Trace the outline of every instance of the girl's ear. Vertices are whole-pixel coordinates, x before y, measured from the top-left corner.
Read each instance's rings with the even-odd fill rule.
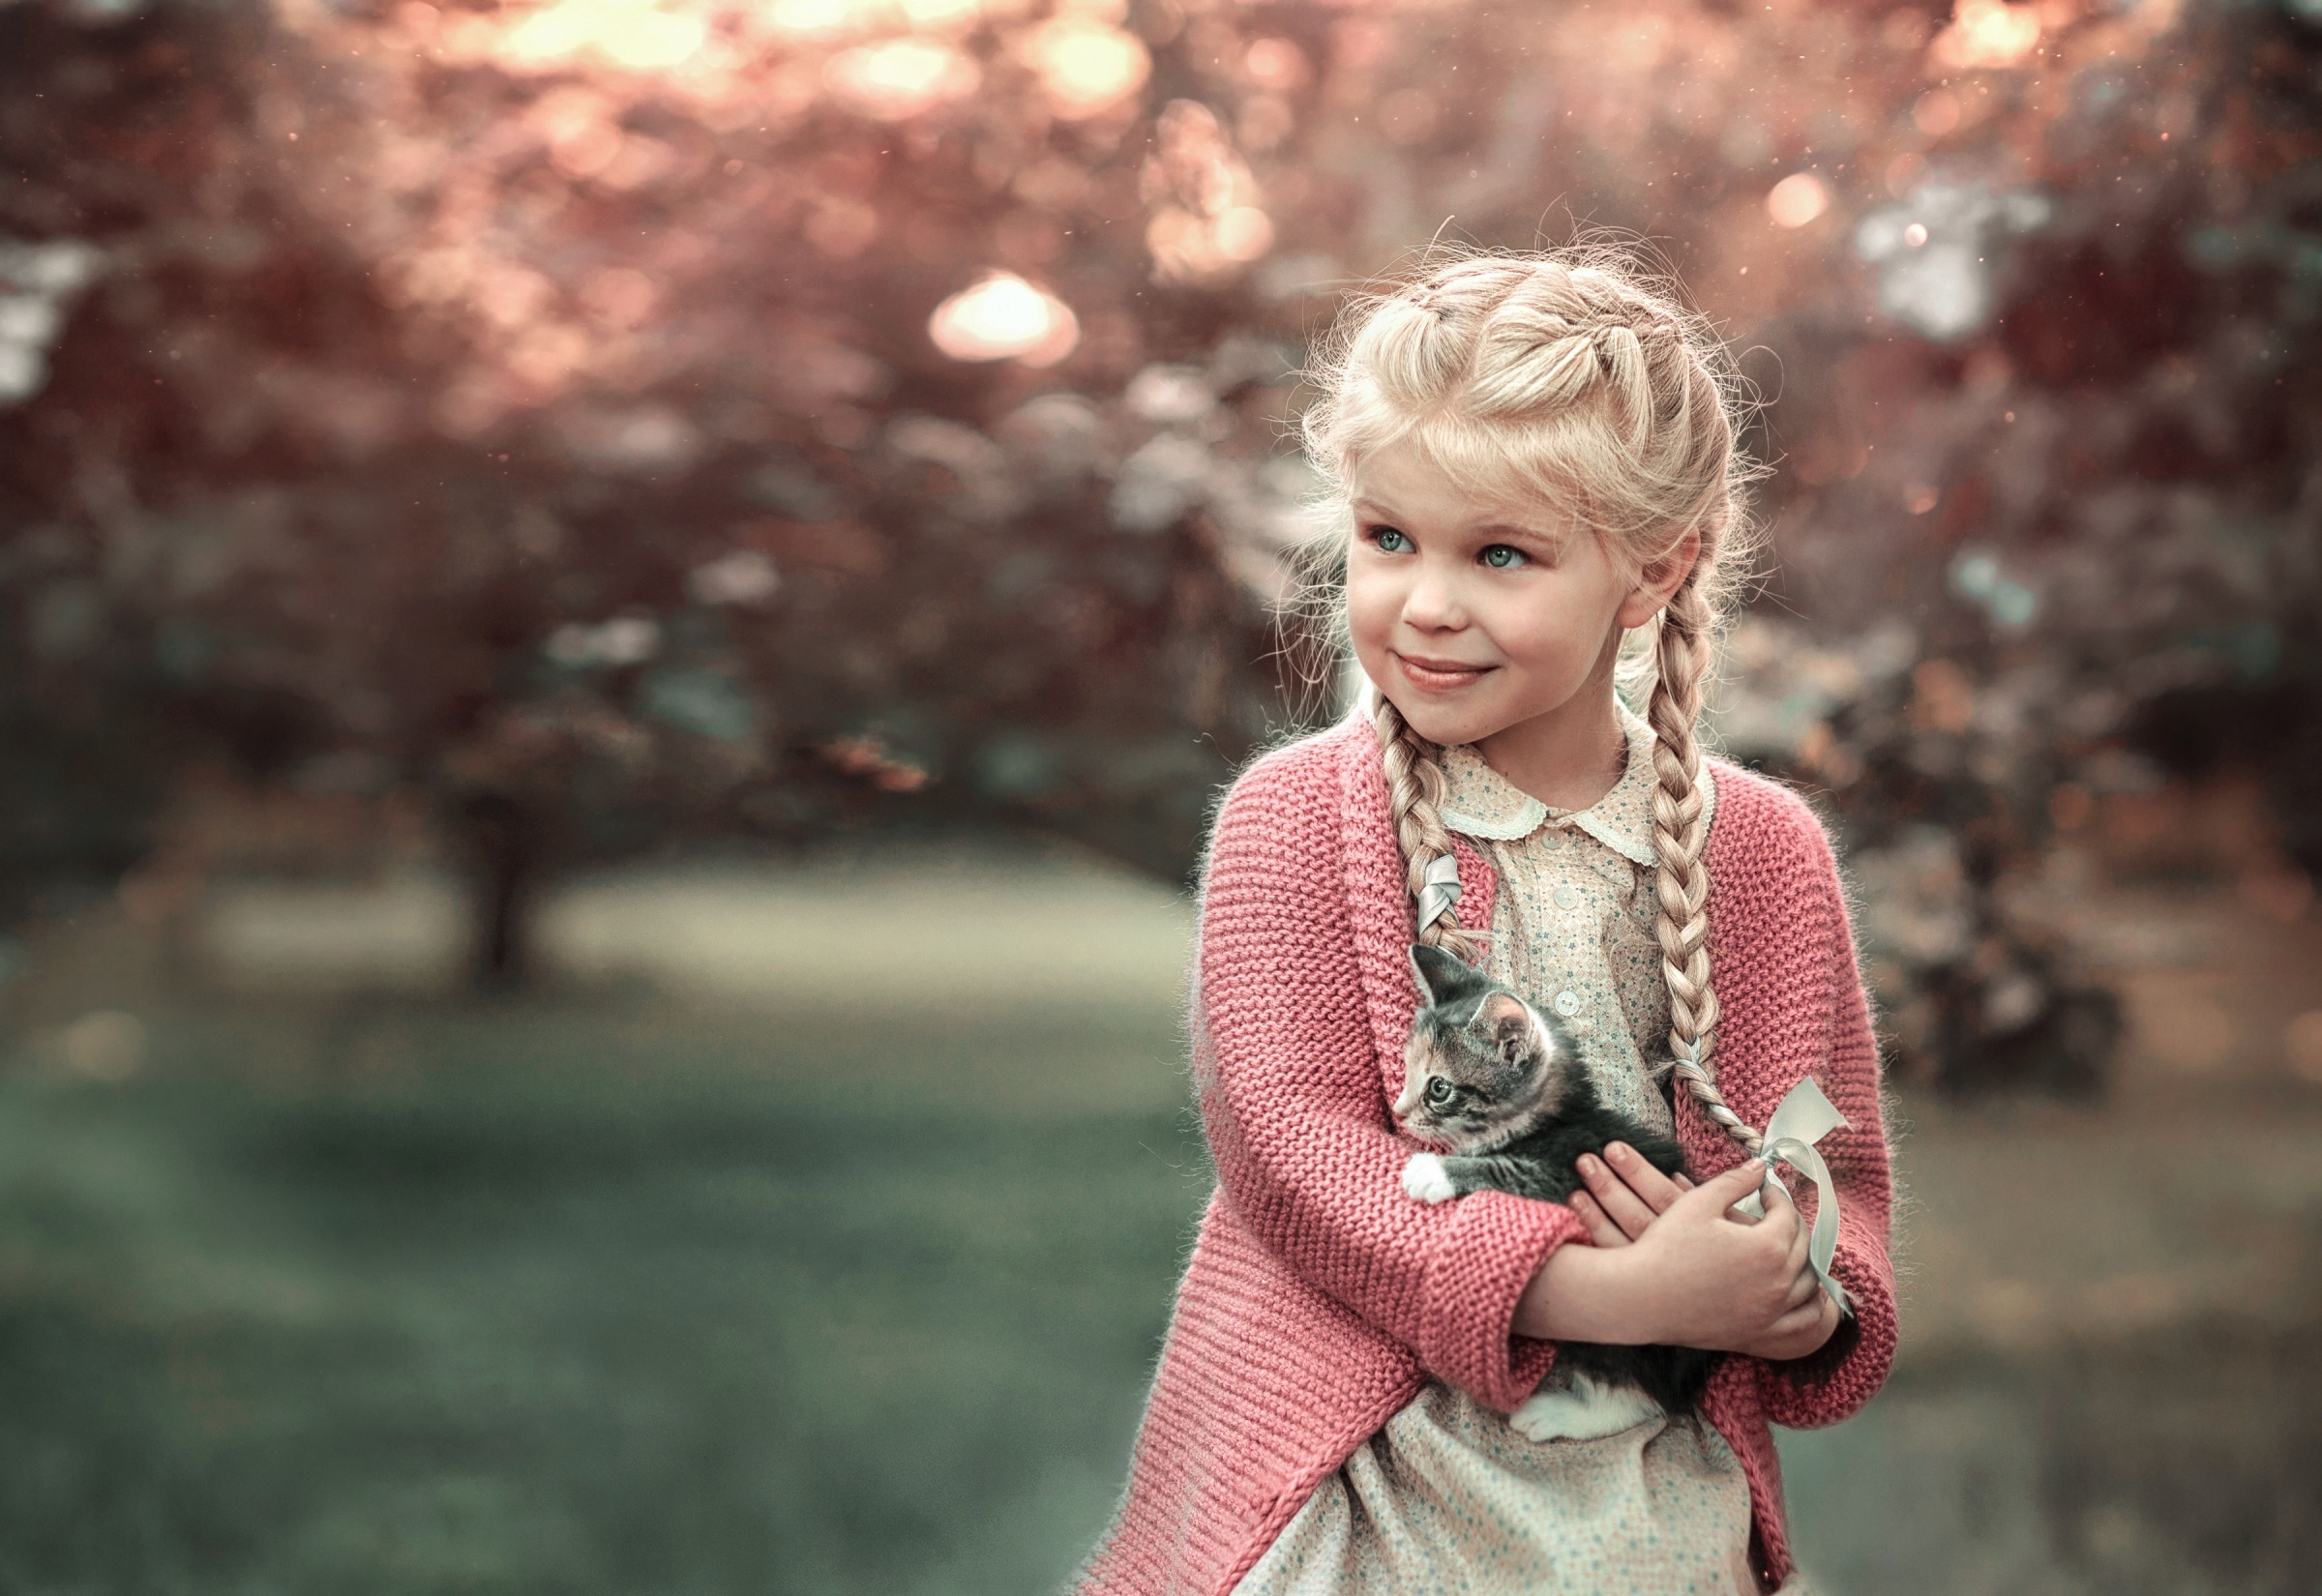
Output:
[[[1698,528],[1688,528],[1679,543],[1660,559],[1645,569],[1618,612],[1618,624],[1624,630],[1644,626],[1660,612],[1691,575],[1699,557],[1702,540]]]

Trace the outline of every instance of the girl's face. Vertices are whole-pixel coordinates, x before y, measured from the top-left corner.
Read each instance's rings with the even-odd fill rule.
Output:
[[[1354,526],[1347,577],[1348,619],[1360,667],[1420,735],[1440,745],[1476,743],[1539,723],[1610,719],[1612,679],[1622,630],[1649,622],[1690,567],[1691,558],[1663,562],[1675,569],[1667,582],[1626,575],[1613,562],[1598,535],[1555,520],[1547,509],[1514,514],[1502,503],[1474,494],[1406,441],[1362,459],[1352,482]]]

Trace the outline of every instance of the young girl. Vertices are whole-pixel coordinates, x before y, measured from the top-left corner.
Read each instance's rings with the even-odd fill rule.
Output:
[[[1831,851],[1808,809],[1785,788],[1700,755],[1695,731],[1721,576],[1730,575],[1744,473],[1714,339],[1616,258],[1574,252],[1463,258],[1354,311],[1306,424],[1309,450],[1346,495],[1345,622],[1369,692],[1357,718],[1262,758],[1234,784],[1219,813],[1206,870],[1193,1015],[1201,1104],[1219,1180],[1182,1283],[1118,1517],[1081,1578],[1084,1591],[1292,1596],[1327,1592],[1748,1592],[1795,1587],[1770,1425],[1822,1426],[1851,1415],[1883,1384],[1896,1337],[1887,1235],[1890,1196],[1874,1042]],[[1605,1100],[1679,1138],[1694,1183],[1663,1179],[1622,1145],[1581,1163],[1589,1193],[1565,1207],[1488,1191],[1434,1205],[1407,1197],[1393,1117],[1416,994],[1407,949],[1415,936],[1481,963],[1570,1027]],[[1721,1349],[1701,1417],[1657,1418],[1597,1440],[1527,1441],[1504,1419],[1551,1371],[1556,1339]],[[1834,1265],[1852,1315],[1818,1287],[1798,1211],[1775,1191],[1755,1224],[1729,1210],[1760,1187],[1759,1131],[1789,1089],[1811,1075],[1849,1123],[1823,1139],[1841,1212]],[[1615,692],[1622,642],[1650,640],[1655,681],[1642,721]]]

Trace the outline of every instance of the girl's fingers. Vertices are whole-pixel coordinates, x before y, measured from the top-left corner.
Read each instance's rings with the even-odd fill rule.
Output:
[[[1604,1160],[1614,1171],[1656,1215],[1666,1211],[1684,1190],[1623,1141],[1612,1141],[1604,1149]]]
[[[1697,1199],[1713,1216],[1720,1216],[1757,1189],[1764,1176],[1766,1167],[1762,1160],[1751,1159],[1709,1180],[1687,1194],[1688,1199]]]
[[[1770,1330],[1758,1344],[1755,1355],[1778,1361],[1784,1361],[1805,1355],[1814,1349],[1812,1318],[1787,1319],[1775,1328]]]
[[[1777,1227],[1766,1234],[1770,1241],[1776,1235],[1786,1235],[1790,1249],[1797,1255],[1791,1266],[1795,1268],[1803,1258],[1802,1248],[1808,1232],[1785,1185],[1777,1176],[1765,1182],[1762,1192],[1765,1222]]]
[[[1818,1338],[1813,1333],[1823,1325],[1826,1311],[1820,1301],[1805,1304],[1781,1315],[1769,1327],[1768,1338],[1777,1345],[1787,1344],[1786,1355],[1801,1356],[1815,1349],[1828,1335]]]
[[[1581,1220],[1594,1245],[1604,1247],[1627,1245],[1630,1238],[1607,1218],[1602,1209],[1586,1191],[1573,1193],[1568,1203]]]
[[[1577,1167],[1590,1192],[1611,1220],[1632,1240],[1642,1235],[1656,1213],[1600,1159],[1593,1155],[1584,1155],[1578,1160]]]
[[[1747,1158],[1724,1173],[1709,1177],[1698,1186],[1688,1186],[1683,1194],[1683,1207],[1697,1223],[1724,1220],[1742,1226],[1752,1222],[1732,1211],[1732,1207],[1754,1191],[1765,1176],[1765,1163],[1757,1158]]]
[[[1793,1280],[1785,1301],[1785,1312],[1795,1310],[1823,1294],[1819,1278],[1810,1267],[1801,1267]]]

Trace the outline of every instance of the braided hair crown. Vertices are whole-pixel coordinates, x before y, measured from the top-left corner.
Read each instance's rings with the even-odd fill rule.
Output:
[[[1639,633],[1652,680],[1646,717],[1653,731],[1656,932],[1670,1001],[1674,1071],[1701,1110],[1751,1154],[1763,1141],[1717,1091],[1712,1058],[1718,1014],[1708,936],[1707,827],[1697,729],[1722,600],[1745,553],[1744,487],[1760,473],[1738,444],[1747,396],[1723,344],[1703,318],[1683,307],[1673,284],[1617,247],[1585,245],[1546,252],[1466,252],[1352,303],[1321,356],[1314,374],[1321,394],[1300,424],[1307,452],[1332,485],[1342,511],[1361,460],[1383,449],[1412,442],[1444,474],[1514,505],[1554,505],[1594,531],[1620,567],[1640,575],[1674,556],[1689,533],[1701,539],[1692,568],[1659,615]],[[1375,689],[1368,699],[1414,901],[1451,844],[1441,812],[1445,786],[1439,753]],[[1474,961],[1477,936],[1447,907],[1416,931],[1417,938]],[[1343,513],[1329,541],[1342,550],[1353,520]]]

